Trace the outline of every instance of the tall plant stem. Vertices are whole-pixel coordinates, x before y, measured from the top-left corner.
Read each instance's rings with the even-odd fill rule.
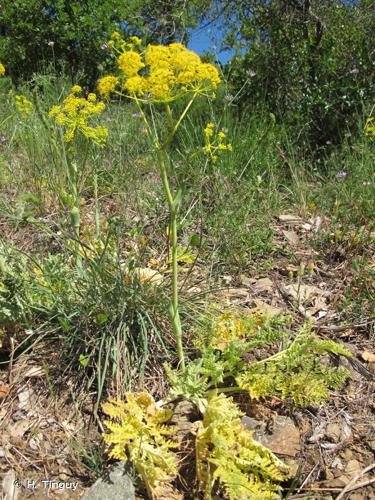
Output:
[[[166,161],[168,148],[172,142],[173,138],[195,99],[197,94],[194,94],[179,117],[177,121],[174,120],[170,106],[167,102],[165,108],[168,126],[168,131],[165,138],[160,142],[157,137],[153,132],[146,116],[138,99],[136,97],[135,101],[143,119],[148,135],[157,154],[157,159],[163,185],[170,213],[170,217],[169,234],[171,245],[172,275],[172,296],[170,304],[170,315],[176,343],[176,348],[179,360],[179,365],[181,370],[185,370],[185,361],[182,340],[182,330],[179,313],[178,265],[177,254],[177,219],[179,210],[180,198],[180,192],[174,195],[171,190],[169,182]]]
[[[168,178],[166,164],[166,154],[164,149],[159,149],[157,155],[160,172],[163,185],[166,194],[170,215],[170,225],[169,236],[171,240],[172,274],[172,297],[170,305],[170,314],[176,342],[176,346],[180,367],[183,371],[185,367],[185,362],[182,341],[182,331],[179,313],[178,286],[178,272],[177,249],[177,218],[179,206],[178,205],[178,199],[174,198],[171,191]]]
[[[95,211],[95,238],[98,239],[100,235],[100,211],[98,195],[98,178],[96,168],[95,169],[93,183],[94,191]]]

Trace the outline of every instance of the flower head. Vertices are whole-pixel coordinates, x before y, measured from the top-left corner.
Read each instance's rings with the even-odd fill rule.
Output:
[[[117,32],[112,37],[116,48],[122,52],[116,60],[121,73],[122,88],[129,97],[138,98],[146,102],[171,102],[188,93],[203,94],[213,94],[220,81],[218,69],[212,64],[202,62],[198,55],[179,43],[172,43],[166,46],[160,45],[148,45],[144,51],[140,51],[141,39],[132,36],[129,41],[123,41]],[[100,94],[108,96],[107,86],[110,76],[100,80],[98,86]],[[118,81],[113,75],[111,82]]]
[[[64,140],[68,143],[72,142],[76,135],[80,133],[98,146],[104,145],[108,135],[108,128],[97,126],[92,126],[90,122],[93,117],[100,114],[105,109],[105,105],[102,101],[97,102],[96,94],[92,93],[88,94],[87,98],[77,96],[79,86],[74,86],[71,93],[66,97],[61,105],[57,105],[52,107],[49,112],[49,117],[54,118],[57,124],[65,128]]]
[[[218,158],[218,153],[224,151],[232,151],[232,144],[224,142],[226,138],[226,133],[223,128],[215,134],[215,125],[210,121],[206,126],[204,130],[205,145],[203,148],[203,152],[215,163]]]
[[[375,119],[372,117],[371,117],[367,119],[365,126],[365,134],[371,136],[375,136]]]
[[[114,91],[117,86],[119,82],[119,78],[110,75],[104,77],[99,80],[98,84],[98,88],[99,94],[103,97],[109,97],[110,94]]]
[[[23,119],[27,120],[33,110],[33,105],[25,96],[21,95],[16,95],[15,98],[15,103],[18,111]]]
[[[118,64],[119,68],[122,72],[127,78],[137,75],[140,70],[144,67],[144,63],[142,61],[141,56],[136,52],[132,50],[125,52],[119,56],[118,60]]]
[[[1,62],[0,65],[0,76],[3,76],[5,73],[5,68],[3,64]]]
[[[336,175],[337,178],[345,178],[347,176],[347,172],[343,171],[344,170],[340,170]]]
[[[71,89],[71,93],[74,94],[80,94],[82,91],[82,87],[79,85],[74,85]]]

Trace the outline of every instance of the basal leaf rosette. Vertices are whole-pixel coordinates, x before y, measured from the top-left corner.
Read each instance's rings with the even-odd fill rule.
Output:
[[[108,75],[99,80],[98,89],[101,96],[107,97],[114,92],[145,102],[161,102],[165,103],[172,102],[187,94],[205,94],[213,97],[220,80],[218,69],[212,64],[203,62],[197,54],[179,43],[172,43],[166,46],[158,45],[149,45],[142,51],[141,44],[134,43],[122,45],[126,50],[118,51],[117,63],[120,75]]]

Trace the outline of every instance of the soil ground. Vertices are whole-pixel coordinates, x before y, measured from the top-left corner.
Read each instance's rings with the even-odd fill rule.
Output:
[[[233,304],[245,307],[267,309],[271,315],[279,312],[292,313],[298,322],[310,317],[318,334],[344,344],[354,354],[351,362],[344,361],[351,373],[350,381],[324,405],[297,410],[277,399],[262,403],[244,401],[242,407],[247,413],[243,423],[254,430],[256,437],[292,466],[295,476],[287,498],[375,500],[375,407],[374,392],[375,352],[374,345],[375,333],[374,320],[368,313],[367,304],[362,305],[364,311],[349,320],[345,306],[345,297],[349,286],[356,293],[350,255],[352,246],[343,244],[314,244],[320,231],[329,229],[329,222],[318,217],[311,219],[290,215],[281,215],[273,222],[277,243],[284,251],[268,261],[267,266],[237,277],[223,276],[228,286],[222,293]],[[32,498],[80,498],[105,466],[100,434],[101,422],[93,417],[93,395],[83,392],[79,394],[72,390],[73,382],[65,379],[59,386],[55,380],[57,353],[40,344],[34,352],[13,358],[10,345],[10,360],[0,371],[0,473],[3,478],[3,498],[23,499]],[[366,252],[371,266],[375,267],[375,250],[370,244],[360,252]],[[59,482],[70,484],[70,488],[59,489]],[[305,268],[301,273],[301,262]]]

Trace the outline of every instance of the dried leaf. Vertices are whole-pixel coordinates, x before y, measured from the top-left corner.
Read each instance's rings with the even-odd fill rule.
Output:
[[[5,384],[4,384],[0,382],[0,401],[6,398],[6,397],[9,393],[10,390],[9,385]]]
[[[258,292],[268,291],[272,291],[273,289],[273,282],[268,278],[262,278],[258,280],[257,281],[254,286],[255,290]]]
[[[278,307],[273,306],[266,303],[258,299],[255,299],[254,301],[258,309],[259,309],[265,312],[266,316],[273,317],[284,312],[284,310]]]
[[[18,421],[13,425],[10,427],[9,431],[12,438],[21,438],[27,432],[30,427],[31,426],[29,421],[24,419]]]
[[[19,409],[26,409],[30,408],[31,404],[31,396],[33,395],[33,391],[27,387],[17,392],[18,396],[19,404]]]
[[[362,359],[367,362],[370,363],[375,363],[375,354],[372,353],[368,351],[363,351],[361,354]]]
[[[300,217],[295,215],[289,214],[283,214],[278,216],[278,220],[281,222],[286,223],[294,223],[294,224],[303,222],[303,219]]]
[[[39,366],[32,366],[25,372],[24,377],[26,378],[39,377],[43,376],[44,372],[43,368]]]
[[[286,286],[285,289],[289,295],[295,299],[303,303],[310,302],[313,298],[318,297],[319,299],[323,296],[327,296],[327,292],[317,287],[303,284],[294,283]]]

